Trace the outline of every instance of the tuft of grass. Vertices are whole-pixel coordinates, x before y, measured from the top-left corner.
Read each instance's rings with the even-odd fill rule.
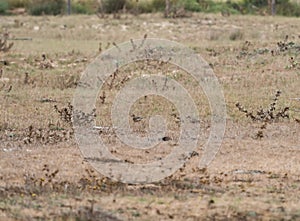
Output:
[[[4,34],[0,34],[0,52],[7,52],[11,49],[14,44],[13,42],[8,43],[7,39],[8,40],[9,33],[2,33]]]
[[[234,31],[230,33],[229,38],[230,40],[234,41],[238,40],[242,40],[244,38],[244,34],[241,30],[237,29],[239,30],[234,30]]]

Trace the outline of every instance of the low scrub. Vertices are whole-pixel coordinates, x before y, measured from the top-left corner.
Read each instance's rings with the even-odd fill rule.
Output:
[[[239,14],[271,14],[270,9],[270,5],[268,5],[268,1],[262,0],[247,0],[235,1],[229,0],[225,1],[207,0],[169,0],[170,4],[170,13],[175,13],[182,10],[194,12],[217,13],[222,13],[222,15]],[[72,0],[72,13],[91,14],[101,11],[103,13],[117,13],[123,10],[136,14],[137,13],[142,13],[163,12],[166,7],[166,0],[101,0],[101,4],[96,0]],[[66,13],[67,4],[66,0],[1,0],[0,3],[0,14],[7,14],[9,10],[16,8],[26,8],[29,14],[34,15],[38,15],[47,14],[54,15]],[[275,8],[276,15],[287,16],[300,16],[300,4],[297,3],[290,0],[277,0]]]
[[[92,0],[88,0],[84,1],[72,1],[71,9],[72,13],[79,14],[93,14],[97,12],[98,4],[98,3]]]
[[[115,13],[119,11],[125,7],[126,1],[127,0],[102,0],[102,8],[105,13]]]
[[[279,1],[279,5],[276,7],[276,11],[278,15],[287,16],[293,16],[300,17],[300,4],[295,3],[287,0]]]
[[[9,7],[8,3],[5,1],[1,1],[0,4],[0,14],[5,14]]]
[[[64,12],[66,9],[66,2],[63,0],[50,0],[46,1],[40,0],[32,0],[30,4],[28,6],[28,10],[31,15],[41,15],[45,14],[50,15],[56,15],[64,13]]]
[[[29,5],[30,1],[28,0],[7,0],[8,6],[9,4],[9,9],[21,8],[25,8]]]

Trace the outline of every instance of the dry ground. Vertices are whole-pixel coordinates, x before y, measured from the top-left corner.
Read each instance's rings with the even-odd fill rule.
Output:
[[[160,15],[142,15],[138,17],[123,14],[120,19],[100,18],[96,16],[42,17],[1,17],[0,26],[3,33],[7,31],[14,46],[9,52],[0,54],[0,66],[3,72],[0,84],[0,140],[0,220],[155,220],[300,220],[300,102],[290,98],[300,98],[300,20],[295,18],[239,16],[223,17],[219,15],[195,14],[192,18],[172,19],[162,19]],[[198,107],[202,129],[197,156],[192,157],[182,170],[160,182],[146,185],[128,185],[112,181],[95,172],[83,158],[75,142],[70,122],[70,102],[80,75],[86,67],[102,50],[131,39],[142,38],[146,33],[148,37],[164,38],[180,42],[195,50],[210,64],[223,87],[227,106],[227,128],[222,146],[215,159],[206,170],[198,170],[197,166],[210,128],[210,111],[203,92],[187,74],[169,65],[147,64],[135,64],[122,69],[114,81],[108,80],[100,93],[97,103],[96,120],[99,125],[110,126],[109,112],[115,94],[130,79],[145,73],[138,69],[144,65],[150,74],[160,68],[161,72],[175,79],[187,88]],[[144,116],[145,121],[131,124],[137,133],[144,133],[148,117],[154,114],[162,114],[167,118],[170,127],[168,131],[173,140],[163,143],[147,154],[122,147],[112,130],[101,134],[111,151],[122,159],[136,162],[152,160],[159,156],[163,157],[171,150],[178,137],[178,123],[174,117],[177,113],[168,101],[155,97],[140,99],[132,108],[132,113]],[[261,107],[268,108],[277,90],[281,92],[275,112],[289,106],[289,118],[280,118],[269,123],[254,122],[234,106],[238,102],[255,113]],[[102,100],[103,90],[107,98]],[[20,38],[29,38],[32,40],[20,40]]]

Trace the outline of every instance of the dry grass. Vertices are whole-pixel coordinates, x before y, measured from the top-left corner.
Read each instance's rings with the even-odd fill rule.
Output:
[[[225,18],[220,15],[198,14],[190,18],[174,19],[163,19],[158,15],[123,16],[121,20],[108,18],[100,19],[96,16],[45,17],[1,17],[0,30],[9,33],[8,39],[26,38],[32,40],[7,40],[15,44],[6,52],[0,52],[0,68],[2,72],[0,84],[0,160],[0,220],[26,220],[41,219],[74,220],[212,220],[297,220],[300,216],[299,204],[300,146],[300,102],[292,98],[299,98],[299,84],[300,23],[298,19],[278,17],[231,16]],[[71,99],[81,73],[101,50],[134,38],[142,38],[146,33],[148,37],[159,37],[177,41],[192,48],[210,64],[223,87],[227,106],[227,129],[222,146],[216,158],[206,170],[198,170],[197,166],[210,128],[210,110],[204,92],[188,74],[172,65],[153,63],[136,63],[120,68],[117,75],[110,78],[100,92],[96,107],[96,120],[98,125],[111,126],[109,115],[114,95],[131,79],[142,75],[160,72],[181,83],[189,91],[198,108],[201,121],[201,137],[197,152],[184,167],[172,176],[157,183],[145,185],[125,185],[105,178],[93,170],[83,158],[77,148],[70,122]],[[137,133],[145,133],[150,115],[161,114],[166,118],[169,126],[167,135],[173,139],[147,152],[125,147],[117,138],[113,130],[98,131],[114,155],[130,162],[146,162],[169,154],[178,138],[180,117],[170,102],[153,96],[136,101],[130,113],[142,117],[141,121],[130,121],[131,125]],[[263,107],[271,107],[277,90],[282,91],[276,102],[276,113],[288,106],[289,118],[280,118],[269,122],[260,139],[255,139],[262,124],[246,117],[236,106],[237,101],[254,115]]]

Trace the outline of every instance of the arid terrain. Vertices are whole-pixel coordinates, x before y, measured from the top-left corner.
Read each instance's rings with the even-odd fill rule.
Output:
[[[0,16],[1,37],[14,45],[9,49],[0,51],[0,142],[0,220],[187,220],[300,220],[300,20],[296,18],[261,16],[226,16],[199,13],[187,18],[164,19],[161,14],[148,14],[136,16],[122,14],[120,19],[114,19],[110,16],[101,19],[95,15],[61,16],[52,17]],[[130,113],[144,118],[140,121],[131,120],[130,124],[135,132],[142,134],[146,131],[150,116],[160,114],[168,121],[168,139],[149,151],[133,149],[121,143],[114,132],[110,116],[112,104],[116,95],[131,79],[146,74],[150,75],[159,72],[179,82],[190,94],[198,108],[201,132],[197,150],[183,168],[161,181],[148,184],[124,184],[107,178],[96,171],[82,155],[74,137],[72,125],[72,99],[82,73],[101,52],[131,39],[151,38],[162,38],[178,42],[192,49],[209,63],[223,89],[226,103],[226,130],[221,147],[212,163],[206,169],[197,169],[211,127],[209,102],[200,86],[189,74],[171,65],[157,62],[139,62],[122,67],[104,83],[96,103],[96,124],[110,129],[98,131],[111,153],[128,162],[135,163],[148,162],[167,155],[179,140],[180,117],[172,103],[160,97],[151,96],[137,100],[132,107]]]

